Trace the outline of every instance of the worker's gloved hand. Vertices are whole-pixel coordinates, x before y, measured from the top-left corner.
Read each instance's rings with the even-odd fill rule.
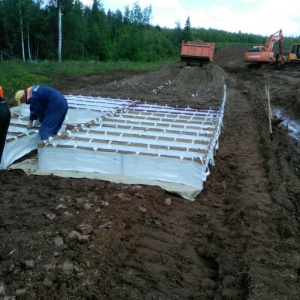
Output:
[[[28,131],[30,129],[32,129],[33,125],[33,120],[30,120],[27,126]]]
[[[38,119],[36,120],[35,120],[33,124],[33,128],[38,128],[41,124],[40,120]]]

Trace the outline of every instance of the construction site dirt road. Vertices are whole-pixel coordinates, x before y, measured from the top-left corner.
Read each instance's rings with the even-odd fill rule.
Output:
[[[213,69],[209,71],[196,67],[180,68],[169,64],[154,72],[128,72],[121,71],[85,76],[57,76],[51,85],[65,94],[111,97],[182,106],[215,106],[219,96],[214,94],[214,87],[225,82],[227,87],[227,97],[223,126],[213,166],[201,192],[194,201],[185,200],[158,187],[137,185],[127,185],[96,180],[27,175],[21,170],[0,171],[0,299],[152,299],[172,300],[181,299],[300,299],[300,186],[299,141],[291,135],[289,123],[283,122],[273,127],[271,135],[268,119],[260,101],[265,98],[265,85],[270,87],[271,105],[283,114],[283,118],[298,121],[300,116],[300,98],[299,73],[276,70],[248,70],[243,67],[243,56],[246,48],[234,47],[216,54]],[[77,232],[85,233],[84,238],[78,238]]]

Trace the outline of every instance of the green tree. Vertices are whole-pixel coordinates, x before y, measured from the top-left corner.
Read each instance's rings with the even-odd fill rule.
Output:
[[[0,20],[1,44],[0,42],[1,52],[3,53],[8,57],[15,57],[21,47],[20,46],[21,35],[20,32],[20,22],[18,6],[18,0],[2,0],[0,3],[0,16],[1,22]],[[16,11],[18,12],[16,15]]]
[[[125,9],[124,17],[128,19],[130,23],[136,23],[142,25],[149,25],[150,23],[152,11],[152,7],[151,5],[147,7],[146,7],[143,11],[138,2],[134,2],[133,5],[132,9],[130,10],[128,6]]]
[[[63,54],[66,59],[79,59],[85,57],[85,47],[87,32],[85,24],[84,25],[83,6],[79,0],[75,0],[73,4],[68,7],[65,7],[64,12],[63,29],[64,43]]]
[[[192,39],[191,31],[191,27],[190,18],[188,17],[185,24],[182,34],[182,36],[183,40],[187,41],[191,41]]]
[[[175,22],[175,27],[172,31],[172,42],[174,46],[174,47],[179,48],[181,45],[183,39],[182,35],[182,31],[180,22],[178,21]]]
[[[109,36],[111,41],[114,41],[119,39],[122,31],[123,23],[123,16],[121,11],[119,10],[118,10],[114,13],[109,10],[107,14],[109,30]]]
[[[62,58],[62,49],[63,37],[62,24],[63,26],[62,20],[63,14],[62,14],[64,5],[65,6],[68,7],[72,2],[72,0],[48,0],[48,3],[51,5],[55,5],[57,8],[58,32],[58,46],[57,50],[58,56],[58,61],[61,62]]]
[[[87,47],[89,54],[95,57],[98,57],[99,60],[106,60],[108,57],[108,41],[109,31],[107,15],[105,13],[103,6],[99,0],[94,0],[90,14],[87,16],[88,36],[87,43]]]

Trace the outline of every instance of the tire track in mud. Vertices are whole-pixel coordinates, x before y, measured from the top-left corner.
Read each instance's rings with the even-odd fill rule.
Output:
[[[287,218],[285,209],[276,203],[276,196],[270,187],[275,185],[280,188],[285,175],[281,178],[278,172],[276,180],[265,166],[266,162],[273,171],[278,168],[280,158],[276,156],[276,145],[269,138],[267,121],[262,119],[263,113],[255,104],[255,96],[252,90],[248,90],[244,80],[236,78],[237,89],[242,93],[235,95],[228,95],[227,112],[225,119],[225,126],[229,132],[236,133],[231,136],[226,135],[224,143],[230,143],[234,145],[234,154],[229,159],[237,158],[236,162],[231,161],[237,170],[236,185],[236,193],[229,196],[225,202],[229,203],[233,209],[227,215],[227,221],[240,219],[240,223],[234,223],[230,230],[235,233],[237,241],[235,250],[233,254],[240,263],[239,267],[235,265],[234,269],[244,269],[239,279],[243,281],[245,286],[244,297],[248,299],[273,299],[277,297],[284,299],[296,299],[297,291],[299,291],[297,268],[291,267],[290,260],[297,261],[297,255],[287,260],[284,247],[280,248],[283,236],[280,232],[278,220]],[[227,260],[227,255],[222,255],[220,265]],[[295,250],[296,243],[289,241],[291,249]],[[234,271],[228,266],[228,273]],[[244,156],[248,159],[237,159]],[[289,236],[296,236],[292,232]],[[281,194],[278,199],[283,199]],[[267,156],[269,161],[265,161]]]
[[[199,253],[200,249],[195,248],[198,237],[191,233],[191,229],[187,222],[191,214],[194,219],[203,214],[200,210],[199,212],[196,203],[178,199],[172,205],[172,209],[167,214],[157,214],[155,220],[151,220],[152,226],[143,228],[143,235],[136,236],[128,255],[120,267],[122,270],[116,281],[120,283],[116,285],[115,294],[116,299],[193,299],[193,297],[201,297],[209,295],[213,296],[213,291],[215,284],[214,279],[218,273],[218,264],[210,257],[206,257]],[[199,231],[199,225],[196,220],[192,233]],[[187,209],[182,206],[189,206],[188,213],[186,213]],[[189,238],[187,243],[187,235]]]
[[[232,171],[228,184],[235,188],[230,188],[230,194],[222,194],[225,214],[224,225],[229,229],[230,233],[225,239],[223,246],[224,248],[220,255],[220,292],[225,299],[246,299],[251,298],[252,286],[255,279],[255,271],[252,275],[252,266],[248,262],[250,257],[248,257],[249,251],[254,256],[258,255],[254,250],[259,250],[261,241],[268,232],[270,227],[266,224],[267,214],[259,209],[260,206],[266,206],[270,205],[271,201],[267,191],[267,184],[266,177],[262,170],[263,160],[259,152],[260,133],[259,130],[264,130],[258,124],[262,121],[260,115],[256,115],[254,98],[248,97],[244,84],[244,80],[237,77],[235,79],[231,78],[229,85],[234,85],[233,89],[229,88],[227,106],[225,111],[224,126],[225,133],[223,137],[224,149],[222,149],[222,142],[220,149],[220,156],[226,158],[226,164],[229,164]],[[255,257],[251,257],[250,261],[256,259]],[[266,250],[261,248],[263,253]],[[227,145],[233,145],[229,148]]]
[[[220,150],[217,154],[217,165],[207,181],[207,186],[194,202],[179,201],[172,205],[170,214],[161,215],[154,221],[163,226],[144,230],[145,234],[135,239],[130,253],[122,265],[122,269],[116,291],[117,298],[134,299],[193,299],[199,297],[210,299],[217,297],[221,299],[245,299],[249,293],[248,286],[248,267],[243,254],[248,245],[249,237],[255,231],[259,232],[264,226],[260,223],[254,225],[248,219],[257,218],[256,205],[252,203],[252,199],[258,199],[257,194],[266,189],[266,184],[263,179],[265,174],[260,174],[261,164],[256,169],[257,163],[262,164],[258,152],[257,141],[250,142],[249,137],[257,137],[255,125],[251,124],[253,117],[251,113],[252,107],[241,95],[232,93],[229,88],[228,102],[230,107],[225,109],[227,123],[224,127],[225,134],[222,139],[225,144],[225,150]],[[240,166],[237,162],[243,156],[254,156],[249,165]],[[241,136],[251,143],[240,141]],[[232,186],[235,186],[236,193],[232,194]],[[243,142],[248,146],[245,150],[242,146]],[[191,238],[186,243],[186,235]],[[250,183],[251,191],[246,190]],[[269,199],[265,197],[266,204]]]
[[[217,164],[207,182],[207,186],[199,196],[196,201],[191,203],[179,200],[168,215],[160,215],[156,222],[164,225],[144,230],[144,235],[136,238],[129,255],[124,261],[116,294],[118,298],[137,299],[191,299],[199,297],[210,299],[217,296],[221,299],[246,299],[249,293],[250,273],[247,258],[243,253],[254,243],[253,236],[262,235],[267,231],[263,221],[267,214],[257,212],[258,203],[270,204],[270,200],[266,192],[267,186],[265,175],[260,173],[262,161],[258,150],[259,136],[256,125],[253,121],[254,108],[242,94],[232,92],[229,87],[227,107],[225,109],[225,118],[224,135],[221,139],[221,146],[216,156]],[[242,166],[238,162],[244,156],[251,159],[242,160]],[[188,215],[187,208],[180,209],[181,206],[190,206]],[[185,234],[191,237],[187,243]],[[212,199],[208,203],[207,198]],[[223,150],[222,141],[225,145]]]

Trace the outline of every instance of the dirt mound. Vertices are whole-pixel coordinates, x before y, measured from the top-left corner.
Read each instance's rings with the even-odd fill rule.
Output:
[[[293,74],[253,71],[249,72],[241,67],[244,49],[236,47],[217,52],[213,68],[206,70],[197,67],[177,68],[170,65],[153,72],[114,72],[84,76],[58,76],[52,85],[67,94],[78,94],[135,99],[155,103],[203,107],[219,105],[225,82],[227,97],[223,126],[215,161],[203,190],[194,202],[184,200],[157,187],[134,185],[126,185],[87,179],[61,178],[53,176],[29,176],[18,170],[0,172],[0,299],[171,299],[298,299],[300,292],[299,280],[300,266],[300,231],[299,202],[300,196],[299,151],[297,142],[289,137],[287,127],[274,127],[271,136],[265,112],[258,100],[265,97],[263,92],[265,84],[271,85],[271,99],[279,105],[288,101],[287,111],[299,110],[299,101],[289,101],[299,93],[298,80]]]
[[[195,40],[191,42],[192,44],[199,45],[203,45],[207,44],[203,41],[199,39],[197,40]]]
[[[231,47],[217,51],[217,52],[214,57],[214,63],[224,68],[225,67],[232,67],[230,68],[237,67],[244,67],[245,64],[244,59],[244,54],[247,50],[248,48],[247,47],[239,46],[233,46],[235,47]]]

